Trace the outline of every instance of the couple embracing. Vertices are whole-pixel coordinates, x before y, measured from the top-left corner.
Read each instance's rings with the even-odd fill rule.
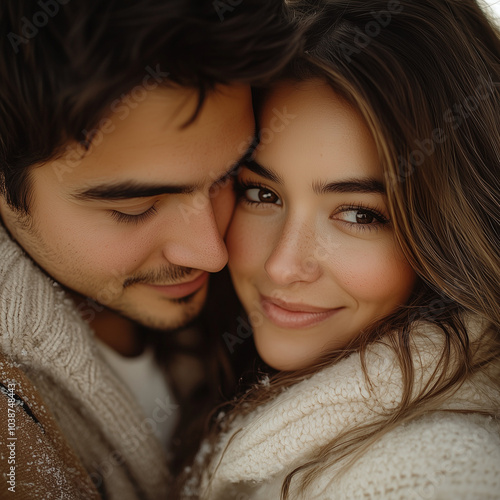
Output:
[[[3,7],[1,130],[0,388],[2,492],[22,498],[143,499],[446,499],[498,499],[500,468],[500,316],[498,306],[499,259],[500,31],[474,0],[370,1],[321,0],[228,2],[222,16],[221,4],[152,1],[63,3],[34,36],[12,47],[10,33],[21,33],[26,19],[38,20],[37,5],[23,1]],[[227,290],[219,273],[227,264],[235,291]],[[242,321],[252,329],[252,339],[236,335]]]

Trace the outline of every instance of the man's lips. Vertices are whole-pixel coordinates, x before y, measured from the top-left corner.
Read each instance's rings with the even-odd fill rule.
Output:
[[[203,272],[197,277],[191,281],[178,284],[168,285],[146,285],[149,287],[161,293],[169,298],[182,298],[194,293],[200,289],[207,281],[209,276],[209,272]]]
[[[268,319],[278,327],[287,328],[299,329],[313,326],[327,319],[343,308],[324,308],[306,304],[294,303],[261,295],[261,306],[264,313]]]

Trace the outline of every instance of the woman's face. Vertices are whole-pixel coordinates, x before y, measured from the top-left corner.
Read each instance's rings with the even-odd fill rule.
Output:
[[[237,293],[250,318],[257,348],[263,360],[276,369],[293,370],[308,365],[326,350],[343,347],[373,321],[382,318],[407,301],[416,277],[397,245],[389,216],[383,182],[384,177],[374,142],[362,118],[323,82],[312,80],[300,83],[285,82],[275,88],[266,101],[261,118],[262,141],[256,152],[255,161],[248,162],[239,174],[236,187],[240,196],[227,238],[230,269]]]

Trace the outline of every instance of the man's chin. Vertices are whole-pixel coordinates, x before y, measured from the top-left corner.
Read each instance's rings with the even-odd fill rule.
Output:
[[[140,308],[136,305],[135,307],[121,307],[115,312],[137,324],[152,330],[163,331],[173,331],[190,325],[199,315],[202,309],[204,301],[200,300],[192,301],[188,303],[170,303],[159,309],[146,307]]]
[[[205,302],[206,294],[206,287],[190,295],[179,299],[165,299],[152,296],[146,298],[134,294],[106,304],[94,301],[76,291],[66,288],[66,292],[70,295],[84,319],[92,324],[95,319],[111,313],[146,328],[161,331],[171,331],[180,329],[192,323],[199,315]]]
[[[195,321],[199,314],[185,314],[182,318],[174,319],[170,318],[166,319],[153,316],[125,316],[130,320],[139,325],[148,329],[160,332],[171,331],[175,331],[188,326]]]

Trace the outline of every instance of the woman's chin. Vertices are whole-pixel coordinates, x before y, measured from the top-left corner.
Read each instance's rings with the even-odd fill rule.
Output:
[[[295,345],[291,342],[275,340],[270,338],[272,334],[264,334],[265,338],[261,338],[257,331],[254,335],[256,347],[260,357],[265,363],[274,369],[280,371],[293,371],[302,369],[312,364],[321,354],[321,352],[311,352],[300,345]]]

